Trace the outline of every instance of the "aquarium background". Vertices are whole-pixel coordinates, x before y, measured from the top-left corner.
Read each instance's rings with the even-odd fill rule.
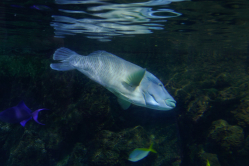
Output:
[[[58,9],[82,10],[86,11],[87,7],[97,6],[102,4],[59,4],[51,0],[43,1],[5,0],[0,2],[0,105],[1,111],[16,105],[23,100],[30,109],[46,108],[50,110],[39,112],[39,122],[47,124],[43,126],[32,121],[28,122],[24,128],[18,124],[11,124],[0,122],[0,166],[83,166],[160,166],[206,166],[208,161],[211,166],[242,166],[249,165],[249,93],[248,89],[249,81],[249,62],[248,58],[249,48],[249,2],[245,0],[235,1],[205,1],[199,0],[174,2],[151,8],[154,10],[166,8],[182,14],[177,17],[167,18],[165,22],[160,22],[164,29],[151,29],[152,33],[112,36],[110,41],[102,41],[91,38],[87,38],[86,34],[80,33],[69,35],[65,34],[62,38],[55,37],[55,28],[50,25],[54,23],[53,15],[61,15],[79,19],[89,17],[78,13],[65,13]],[[132,105],[128,110],[122,110],[118,104],[115,96],[104,88],[77,71],[58,72],[53,70],[49,67],[54,51],[60,47],[67,47],[84,56],[98,50],[104,50],[147,69],[161,80],[168,91],[177,102],[176,108],[169,111],[161,111],[148,109]],[[136,148],[148,148],[152,142],[157,153],[151,153],[141,161],[131,162],[127,160],[130,153]],[[110,1],[116,4],[127,4],[135,2],[128,0]]]

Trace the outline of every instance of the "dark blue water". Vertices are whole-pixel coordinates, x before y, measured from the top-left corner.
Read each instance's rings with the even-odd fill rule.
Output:
[[[0,166],[108,166],[206,166],[208,161],[212,166],[242,166],[249,165],[249,121],[248,72],[249,2],[244,0],[238,1],[166,1],[162,0],[154,1],[132,1],[128,0],[108,1],[91,0],[81,1],[58,0],[54,1],[11,1],[3,0],[0,5],[0,112],[15,106],[22,100],[33,111],[42,108],[50,109],[39,113],[38,121],[46,125],[40,125],[31,120],[23,127],[19,124],[0,122]],[[155,75],[161,82],[177,103],[174,109],[167,111],[161,111],[133,105],[126,110],[122,110],[117,101],[117,97],[102,86],[91,80],[76,70],[61,72],[53,70],[50,67],[55,50],[61,47],[66,47],[82,55],[87,55],[98,50],[104,50],[144,68]],[[151,153],[143,159],[137,162],[128,161],[129,154],[136,148],[148,148],[152,142],[157,153]]]

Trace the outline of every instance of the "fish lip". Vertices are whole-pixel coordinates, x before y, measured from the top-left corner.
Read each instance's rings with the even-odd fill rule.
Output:
[[[176,101],[172,99],[166,99],[165,102],[167,106],[171,108],[175,108],[176,106]]]

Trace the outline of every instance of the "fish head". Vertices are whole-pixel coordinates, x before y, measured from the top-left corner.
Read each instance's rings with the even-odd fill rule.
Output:
[[[176,101],[173,98],[167,91],[161,81],[152,74],[149,72],[147,70],[143,79],[140,84],[140,87],[143,94],[146,105],[146,107],[153,109],[160,110],[169,110],[173,109],[176,105]]]

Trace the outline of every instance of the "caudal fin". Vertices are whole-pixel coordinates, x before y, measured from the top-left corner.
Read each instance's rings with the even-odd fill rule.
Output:
[[[34,120],[35,121],[39,124],[44,125],[46,125],[41,123],[38,121],[38,113],[42,110],[49,110],[47,109],[39,109],[35,111],[32,113],[32,116]]]
[[[58,49],[57,49],[54,54],[53,57],[54,60],[58,60],[62,63],[54,63],[50,64],[50,67],[55,70],[62,71],[72,70],[75,69],[73,65],[70,64],[70,60],[74,57],[72,56],[78,55],[77,53],[67,48],[63,47],[62,47]]]
[[[149,148],[149,152],[150,151],[154,153],[158,153],[151,147],[153,147],[153,143],[152,143]]]

